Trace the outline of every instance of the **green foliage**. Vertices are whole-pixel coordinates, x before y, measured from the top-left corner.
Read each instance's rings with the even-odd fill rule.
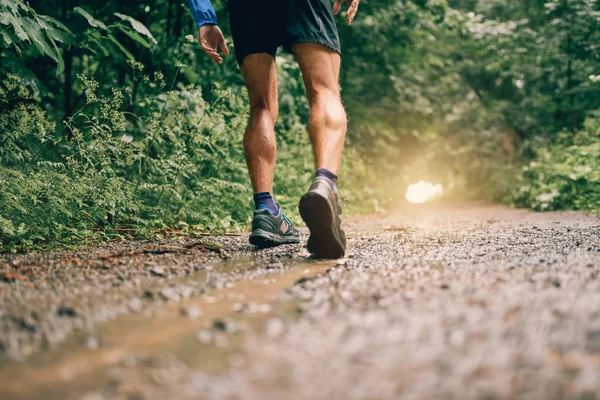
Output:
[[[242,145],[246,119],[246,100],[239,90],[214,88],[211,102],[207,102],[197,86],[189,85],[164,93],[160,90],[162,77],[158,74],[152,79],[145,77],[148,84],[155,84],[157,95],[143,100],[147,113],[130,125],[123,110],[129,91],[113,89],[108,95],[97,95],[98,81],[81,76],[87,97],[86,105],[65,123],[71,138],[55,138],[53,126],[39,106],[20,103],[0,118],[0,130],[4,133],[0,140],[0,182],[3,188],[0,198],[0,237],[4,251],[37,245],[77,242],[87,238],[107,238],[124,232],[146,236],[158,229],[176,227],[186,232],[245,229],[250,222],[252,193],[249,186]],[[312,179],[313,165],[305,127],[294,113],[277,125],[281,156],[276,183],[278,200],[295,222],[299,222],[295,204]],[[25,101],[32,95],[18,77],[10,75],[0,90],[0,104],[17,95]],[[348,173],[361,166],[360,159],[354,158],[354,164],[348,168]],[[349,199],[357,199],[353,190],[347,190]],[[55,148],[57,152],[48,152],[49,147]]]
[[[74,2],[35,1],[33,9],[21,0],[0,0],[0,240],[3,251],[131,235],[151,236],[167,228],[187,232],[247,229],[251,212],[252,196],[241,144],[248,111],[243,81],[233,55],[219,67],[184,38],[197,32],[185,1],[117,2],[113,0]],[[596,110],[600,109],[599,73],[600,5],[594,0],[381,0],[363,3],[351,28],[338,23],[343,49],[341,87],[350,122],[340,185],[346,208],[350,213],[383,209],[402,198],[407,184],[424,179],[443,184],[448,199],[508,199],[517,205],[544,210],[567,208],[598,210],[598,135]],[[299,71],[291,55],[278,54],[280,115],[276,128],[279,153],[275,187],[277,200],[297,223],[296,202],[309,183],[314,169],[306,127],[309,111]],[[230,37],[225,1],[213,1],[223,32]]]
[[[110,98],[94,99],[103,104],[104,114],[102,118],[89,118],[85,130],[73,129],[73,138],[70,144],[54,137],[54,125],[47,121],[46,114],[36,105],[25,102],[32,97],[30,92],[17,77],[10,75],[0,89],[0,104],[4,103],[17,92],[22,101],[0,117],[1,145],[0,181],[3,188],[0,198],[1,219],[0,238],[4,248],[9,249],[16,245],[29,247],[37,242],[66,242],[83,239],[93,234],[94,228],[99,227],[115,209],[126,214],[131,195],[123,178],[114,173],[115,168],[131,164],[132,151],[114,138],[112,132],[123,128],[123,121],[119,114],[113,112],[123,99],[118,91]],[[55,157],[49,156],[49,149],[57,149]]]
[[[33,9],[21,0],[0,0],[0,35],[2,46],[14,51],[19,56],[28,52],[38,55],[49,57],[57,63],[56,75],[60,75],[64,70],[64,63],[61,50],[59,48],[59,43],[68,44],[74,44],[74,36],[62,23],[51,17],[43,15],[37,15]],[[3,60],[15,73],[24,68],[12,56],[8,61]]]
[[[517,205],[523,207],[530,207],[540,211],[557,210],[564,208],[600,212],[600,117],[586,119],[583,129],[574,136],[567,132],[563,132],[556,138],[545,143],[536,143],[534,159],[523,167],[518,176],[518,184],[512,194],[512,201]]]

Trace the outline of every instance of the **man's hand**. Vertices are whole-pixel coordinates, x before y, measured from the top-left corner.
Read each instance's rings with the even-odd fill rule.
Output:
[[[354,19],[355,16],[358,10],[358,5],[359,7],[360,0],[335,0],[333,8],[333,12],[335,16],[340,12],[342,2],[344,2],[348,5],[347,18],[347,24],[350,25]]]
[[[198,36],[199,43],[208,56],[212,58],[217,64],[222,64],[223,60],[222,56],[217,51],[217,46],[220,46],[221,50],[224,55],[229,55],[229,51],[221,30],[217,25],[206,24],[199,29]]]

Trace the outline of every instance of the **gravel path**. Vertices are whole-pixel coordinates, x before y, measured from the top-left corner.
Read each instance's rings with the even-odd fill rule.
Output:
[[[245,236],[111,244],[93,250],[0,257],[0,399],[88,399],[577,399],[600,399],[600,218],[579,213],[535,213],[496,206],[472,205],[447,207],[408,207],[388,217],[353,218],[347,225],[351,246],[346,259],[325,263],[313,262],[299,245],[256,252],[247,244]],[[98,368],[89,373],[94,379],[60,373],[70,356],[84,366],[97,353]],[[117,348],[121,333],[150,344],[134,348],[134,340],[114,359],[102,356]]]

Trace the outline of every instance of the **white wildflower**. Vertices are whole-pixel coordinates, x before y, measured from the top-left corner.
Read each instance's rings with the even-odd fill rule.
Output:
[[[125,134],[121,137],[121,140],[125,143],[131,143],[133,140],[133,136]]]

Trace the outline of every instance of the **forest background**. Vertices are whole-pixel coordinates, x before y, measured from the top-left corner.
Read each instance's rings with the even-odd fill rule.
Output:
[[[196,43],[196,29],[186,1],[44,1],[0,0],[0,252],[88,243],[100,240],[247,230],[251,216],[252,194],[243,156],[242,139],[247,116],[247,98],[234,56],[226,57],[223,66],[213,64]],[[339,187],[348,213],[379,212],[399,205],[409,183],[424,180],[444,185],[444,201],[487,200],[540,210],[572,209],[599,212],[600,204],[600,2],[595,0],[362,0],[357,18],[350,28],[338,19],[343,51],[341,85],[350,125]],[[281,111],[276,130],[279,150],[275,198],[297,223],[296,202],[310,182],[314,171],[306,127],[308,108],[298,68],[289,54],[278,54]],[[231,44],[225,1],[214,0],[219,22]]]

